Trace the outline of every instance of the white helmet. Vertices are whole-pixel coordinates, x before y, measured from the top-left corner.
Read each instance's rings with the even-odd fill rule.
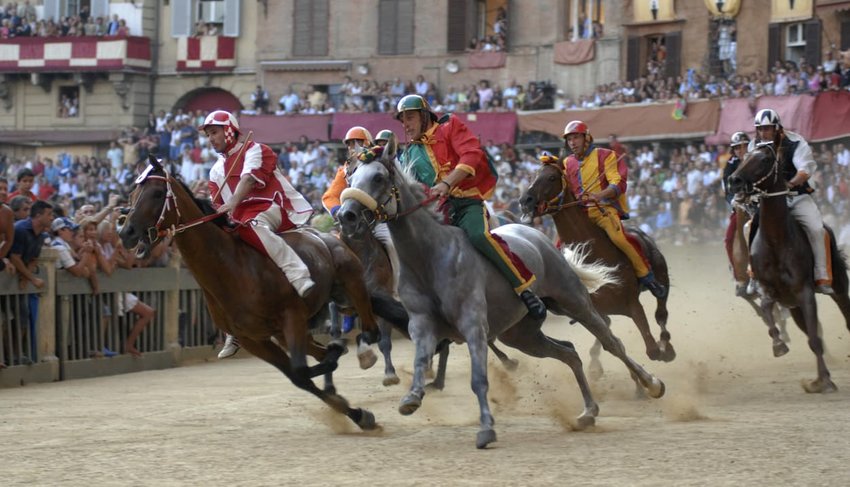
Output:
[[[238,132],[240,131],[239,125],[237,119],[232,113],[222,110],[215,110],[208,114],[203,124],[198,129],[203,130],[208,126],[216,125],[226,127],[230,127],[233,131]]]
[[[780,119],[778,114],[775,110],[771,109],[762,109],[755,115],[754,122],[755,127],[772,125],[778,128],[780,125]]]

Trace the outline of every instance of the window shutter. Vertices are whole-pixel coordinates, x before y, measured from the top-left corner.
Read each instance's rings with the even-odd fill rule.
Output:
[[[398,10],[398,2],[391,0],[381,0],[379,4],[378,54],[397,54],[397,45],[396,41],[398,24],[397,20]]]
[[[638,36],[630,36],[627,41],[627,52],[626,59],[627,57],[626,76],[627,80],[634,81],[640,77],[641,57],[640,47],[642,38]]]
[[[172,37],[190,37],[193,31],[194,5],[193,0],[171,0],[171,13]]]
[[[841,23],[840,32],[840,49],[845,50],[850,49],[850,21],[845,21]]]
[[[240,34],[241,10],[240,0],[224,0],[224,16],[223,35],[227,37],[238,37]]]
[[[470,39],[467,35],[466,29],[467,21],[467,0],[448,0],[448,6],[447,10],[448,21],[447,30],[448,28],[447,51],[452,52],[464,51]]]
[[[821,24],[820,19],[814,18],[804,24],[804,36],[806,44],[805,49],[805,54],[804,58],[809,65],[817,67],[821,62]]]
[[[109,16],[109,0],[91,0],[91,17],[96,19],[98,17],[103,17],[108,20]]]
[[[666,76],[675,78],[681,74],[681,68],[682,36],[681,32],[671,32],[666,34],[665,35],[666,57],[665,63],[666,65]]]
[[[44,15],[46,19],[52,19],[56,22],[61,20],[62,14],[62,2],[59,0],[44,0]]]
[[[396,54],[412,54],[414,51],[414,27],[415,5],[414,0],[399,0],[398,5],[396,28]]]
[[[773,67],[776,61],[781,60],[781,24],[770,24],[768,30],[768,44],[767,71],[769,72]]]
[[[312,16],[311,55],[316,56],[328,56],[329,18],[330,14],[329,9],[329,0],[314,0],[312,4],[313,11]]]
[[[293,54],[296,56],[306,56],[311,54],[311,40],[312,18],[311,0],[295,0],[294,6],[293,33]]]

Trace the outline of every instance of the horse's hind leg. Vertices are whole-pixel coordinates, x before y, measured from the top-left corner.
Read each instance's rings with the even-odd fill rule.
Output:
[[[819,334],[816,303],[814,294],[810,292],[804,298],[801,306],[790,310],[791,314],[798,326],[805,330],[808,340],[809,346],[816,357],[818,378],[813,381],[805,382],[802,385],[805,391],[809,393],[820,393],[833,392],[837,391],[837,387],[831,380],[829,371],[825,365],[823,343]]]
[[[361,369],[371,368],[377,361],[377,356],[369,346],[376,342],[379,331],[377,321],[372,308],[370,297],[363,278],[363,270],[359,262],[352,253],[351,259],[338,266],[339,277],[344,287],[346,296],[350,299],[352,304],[360,318],[363,332],[361,336],[358,336],[357,353]]]
[[[569,366],[573,372],[578,384],[584,400],[584,410],[577,420],[576,424],[579,429],[583,429],[594,424],[599,408],[593,397],[582,367],[582,361],[571,343],[552,339],[546,336],[540,329],[540,323],[527,317],[498,337],[500,341],[529,355],[540,358],[556,358]]]
[[[666,362],[670,362],[674,360],[676,356],[675,350],[671,342],[671,335],[667,329],[667,323],[669,314],[667,308],[667,304],[668,296],[657,300],[657,305],[655,313],[655,320],[661,329],[658,343],[658,347],[660,352],[660,359]],[[642,319],[646,319],[645,312]]]
[[[833,300],[836,304],[845,319],[845,323],[849,332],[850,330],[850,297],[846,294],[842,294],[837,292],[831,296]]]
[[[510,371],[515,371],[518,366],[518,361],[510,358],[502,351],[496,346],[494,341],[490,341],[488,345],[490,349],[496,356],[500,361],[505,368]]]
[[[391,357],[392,345],[392,326],[383,319],[378,319],[378,324],[381,335],[379,343],[379,348],[384,358],[385,365],[385,369],[383,381],[383,386],[388,386],[398,384],[400,380],[396,373]]]

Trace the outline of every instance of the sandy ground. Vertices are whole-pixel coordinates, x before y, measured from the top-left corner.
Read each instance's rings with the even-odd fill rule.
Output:
[[[614,332],[626,342],[630,354],[667,383],[667,395],[659,400],[636,400],[625,369],[610,356],[602,356],[607,375],[593,386],[601,411],[596,427],[579,433],[569,426],[580,411],[580,396],[568,368],[557,362],[536,360],[509,349],[508,354],[520,360],[520,368],[511,374],[490,358],[491,398],[499,441],[483,452],[474,448],[479,409],[469,387],[468,357],[464,347],[453,347],[446,391],[429,394],[419,412],[406,418],[397,413],[397,404],[410,382],[412,356],[410,343],[396,342],[395,355],[403,384],[387,388],[381,385],[382,363],[367,372],[359,369],[352,354],[344,355],[337,377],[338,388],[353,404],[371,409],[382,426],[382,432],[365,434],[292,385],[273,368],[256,359],[232,360],[167,370],[0,390],[0,484],[14,485],[678,485],[850,485],[850,336],[832,302],[819,296],[828,363],[840,392],[827,395],[806,395],[799,380],[814,378],[815,362],[799,329],[791,328],[791,353],[775,360],[765,328],[744,302],[735,297],[720,246],[665,248],[673,276],[670,328],[679,357],[671,364],[649,362],[632,323],[615,317]],[[588,364],[589,333],[560,319],[550,319],[545,328],[553,336],[574,340]]]

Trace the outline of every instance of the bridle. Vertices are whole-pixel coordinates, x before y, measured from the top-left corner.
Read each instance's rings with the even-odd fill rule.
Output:
[[[569,187],[566,174],[559,164],[553,163],[544,163],[544,166],[554,167],[561,176],[560,180],[561,188],[558,194],[549,200],[539,202],[537,210],[538,216],[551,215],[569,207],[580,206],[584,208],[595,207],[604,212],[603,204],[597,201],[593,201],[586,198],[582,198],[569,202],[564,202],[567,196],[567,192]]]
[[[782,191],[772,192],[763,191],[759,186],[773,176],[772,184],[776,184],[779,177],[779,161],[773,142],[769,141],[760,143],[756,145],[756,150],[764,148],[769,149],[773,156],[773,163],[771,169],[766,174],[756,181],[751,183],[751,191],[748,192],[752,200],[757,201],[761,199],[782,196],[791,195],[790,189],[786,189]]]

